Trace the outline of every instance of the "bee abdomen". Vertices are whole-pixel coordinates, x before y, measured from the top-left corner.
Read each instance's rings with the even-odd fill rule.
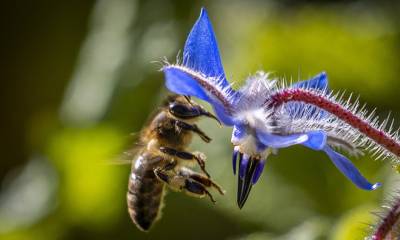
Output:
[[[157,179],[153,172],[153,168],[147,167],[149,168],[142,169],[144,168],[134,169],[133,168],[130,176],[127,196],[128,210],[131,218],[134,223],[142,230],[146,231],[150,228],[157,218],[159,214],[163,195],[164,184]]]

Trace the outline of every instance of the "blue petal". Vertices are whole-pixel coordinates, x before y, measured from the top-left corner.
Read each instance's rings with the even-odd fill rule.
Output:
[[[311,115],[314,118],[320,119],[324,117],[328,114],[326,111],[319,110],[319,116],[314,116],[316,111],[318,111],[318,108],[303,103],[295,102],[293,103],[289,103],[285,105],[286,109],[288,109],[289,113],[292,117],[296,117],[296,114],[302,114],[302,112],[308,112],[311,118]],[[319,74],[308,80],[298,82],[292,85],[292,87],[297,88],[308,88],[322,90],[320,91],[328,90],[328,81],[327,76],[325,72],[323,72]],[[304,111],[300,111],[300,109],[304,109]]]
[[[230,126],[234,124],[233,117],[228,112],[227,107],[224,107],[221,101],[217,100],[217,96],[213,96],[212,94],[221,93],[215,86],[208,83],[209,89],[204,88],[201,84],[200,80],[204,82],[207,80],[196,79],[195,75],[192,74],[189,69],[184,70],[178,67],[172,66],[168,66],[163,68],[165,76],[166,82],[166,86],[169,90],[178,94],[183,95],[193,96],[201,99],[208,102],[212,105],[215,112],[220,121],[226,125]],[[221,97],[223,102],[231,108],[230,101],[222,94],[218,94],[218,97]]]
[[[171,91],[181,95],[185,95],[192,96],[196,97],[205,101],[210,101],[209,97],[203,89],[193,77],[187,73],[177,68],[172,67],[168,67],[163,69],[165,75],[166,83],[167,88]]]
[[[326,147],[322,150],[328,155],[331,160],[340,171],[350,180],[358,187],[365,190],[374,190],[380,186],[382,185],[379,183],[372,184],[365,179],[351,161],[347,159],[347,158],[331,149],[329,146],[324,146]]]
[[[314,150],[321,150],[325,147],[327,138],[326,134],[322,131],[310,131],[306,133],[308,137],[308,139],[307,141],[303,143],[303,145]]]
[[[252,184],[254,185],[259,179],[263,171],[265,164],[266,161],[265,160],[261,160],[257,162],[257,164],[254,175],[252,179]]]
[[[193,69],[196,71],[200,72],[209,77],[218,77],[219,79],[218,83],[223,87],[229,86],[229,84],[225,77],[225,75],[219,52],[215,35],[210,21],[206,10],[203,7],[201,10],[200,16],[194,25],[186,41],[183,54],[183,65]]]
[[[310,88],[322,90],[326,90],[328,87],[328,82],[327,75],[325,72],[321,72],[321,73],[308,80],[298,82],[292,85],[293,87],[298,88]]]
[[[322,131],[311,131],[306,133],[286,135],[284,136],[280,135],[276,135],[264,132],[257,131],[257,138],[264,144],[269,147],[274,148],[283,148],[291,146],[297,144],[302,144],[314,150],[321,150],[324,145],[325,147],[326,141],[326,134]]]
[[[231,140],[232,143],[234,144],[238,142],[242,139],[247,136],[246,127],[244,124],[235,124],[233,128]]]
[[[210,103],[213,107],[220,121],[227,125],[233,125],[234,123],[232,116],[233,112],[233,108],[232,103],[240,94],[232,89],[226,79],[221,61],[215,36],[209,19],[206,10],[202,8],[200,16],[194,25],[186,41],[183,56],[183,66],[177,66],[171,65],[163,68],[165,75],[168,89],[178,94],[197,97]]]
[[[257,136],[260,141],[264,144],[270,147],[275,148],[285,148],[296,144],[300,144],[303,143],[308,140],[308,138],[306,134],[296,134],[284,136],[279,135],[275,135],[267,133],[263,133],[257,132]]]
[[[213,107],[214,110],[219,120],[224,124],[228,126],[231,126],[235,124],[236,122],[232,115],[228,113],[227,112],[224,106],[219,102],[211,99],[212,100],[208,101]]]

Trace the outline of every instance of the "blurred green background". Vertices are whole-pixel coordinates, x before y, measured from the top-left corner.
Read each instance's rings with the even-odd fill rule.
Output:
[[[400,119],[399,89],[400,61],[400,3],[393,2],[363,1],[206,1],[123,0],[77,1],[10,1],[2,3],[0,22],[3,35],[0,41],[3,51],[1,99],[3,106],[0,172],[0,239],[294,239],[298,240],[321,239],[362,239],[369,231],[369,225],[377,219],[370,213],[378,210],[384,200],[398,189],[399,178],[391,168],[390,162],[374,161],[366,155],[353,161],[369,180],[382,182],[384,187],[371,193],[359,190],[343,177],[324,155],[299,147],[282,150],[279,155],[270,157],[262,180],[254,188],[243,210],[236,207],[236,180],[231,171],[230,128],[222,129],[208,119],[199,123],[214,141],[207,145],[196,138],[190,149],[207,153],[209,173],[228,191],[224,198],[215,193],[218,203],[213,206],[208,200],[191,198],[179,193],[167,193],[162,218],[147,235],[136,229],[127,214],[125,197],[130,166],[113,164],[135,141],[134,133],[140,130],[148,116],[167,94],[158,62],[164,55],[173,62],[202,6],[207,8],[218,39],[227,76],[239,86],[246,77],[258,70],[272,71],[274,76],[294,80],[305,79],[323,70],[327,71],[332,89],[361,94],[361,101],[378,108],[378,114],[383,117],[391,111],[395,119]]]

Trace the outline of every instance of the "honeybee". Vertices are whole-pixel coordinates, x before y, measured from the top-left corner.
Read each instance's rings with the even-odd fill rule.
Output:
[[[212,140],[194,123],[202,116],[210,117],[218,121],[216,117],[207,111],[188,97],[177,95],[173,95],[168,97],[162,106],[150,121],[150,122],[141,132],[139,140],[139,147],[135,159],[132,163],[127,195],[127,203],[130,216],[135,225],[142,231],[147,231],[159,217],[163,198],[166,186],[175,191],[181,191],[190,196],[201,198],[207,196],[214,204],[215,201],[208,189],[213,188],[223,196],[224,192],[220,186],[212,180],[205,168],[205,154],[198,152],[188,152],[186,149],[191,141],[193,133],[197,134],[205,142],[209,142]],[[202,173],[196,172],[187,167],[193,163],[199,165]]]

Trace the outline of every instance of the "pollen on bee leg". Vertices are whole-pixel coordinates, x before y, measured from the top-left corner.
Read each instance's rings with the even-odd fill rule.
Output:
[[[195,151],[193,154],[198,158],[202,160],[200,161],[204,161],[202,162],[206,161],[207,157],[203,152]]]

